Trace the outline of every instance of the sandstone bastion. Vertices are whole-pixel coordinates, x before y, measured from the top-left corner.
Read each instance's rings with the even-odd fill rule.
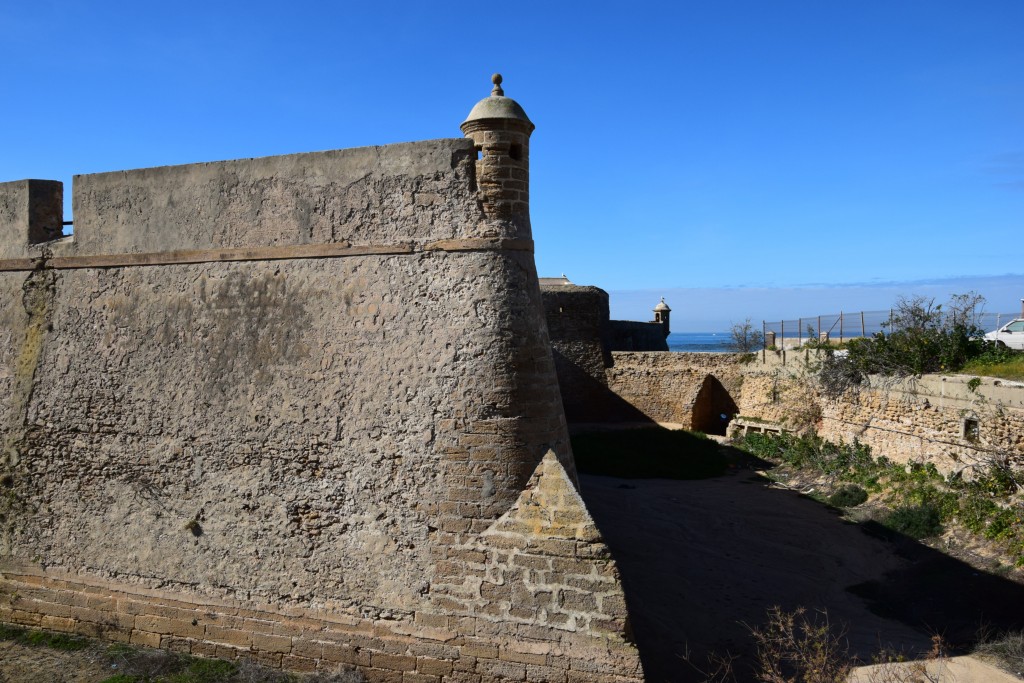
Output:
[[[296,671],[356,667],[372,681],[617,681],[643,680],[615,564],[580,498],[534,264],[529,211],[529,138],[534,126],[496,78],[494,89],[461,125],[466,138],[76,176],[73,184],[74,235],[61,238],[62,184],[32,179],[0,185],[0,621],[218,656],[246,656]]]

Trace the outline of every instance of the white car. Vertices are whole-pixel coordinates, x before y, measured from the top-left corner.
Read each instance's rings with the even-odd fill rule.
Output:
[[[1017,350],[1024,350],[1024,319],[1017,319],[1008,323],[999,329],[988,333],[983,336],[985,340]]]

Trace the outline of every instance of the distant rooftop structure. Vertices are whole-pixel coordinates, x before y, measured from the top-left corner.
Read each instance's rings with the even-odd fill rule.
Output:
[[[540,286],[544,287],[549,286],[571,286],[575,283],[571,282],[564,273],[559,277],[538,277]]]

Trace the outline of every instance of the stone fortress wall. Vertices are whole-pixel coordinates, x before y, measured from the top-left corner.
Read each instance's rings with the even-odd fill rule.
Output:
[[[0,620],[209,655],[250,657],[297,671],[356,666],[372,681],[641,681],[637,650],[625,639],[627,614],[617,570],[579,496],[533,259],[528,200],[529,119],[497,86],[462,125],[467,138],[79,176],[73,186],[75,235],[59,239],[62,187],[44,180],[0,184],[0,397]]]
[[[608,294],[600,288],[559,283],[542,282],[541,293],[566,417],[570,423],[651,422],[672,424],[716,434],[725,434],[727,423],[720,415],[734,416],[737,407],[730,396],[738,391],[740,373],[731,354],[666,353],[670,311],[663,301],[654,309],[658,322],[609,321]],[[657,339],[649,344],[622,344],[622,330],[644,329],[634,340]]]
[[[761,353],[746,367],[739,405],[741,415],[736,429],[803,429],[811,426],[825,439],[850,443],[855,439],[870,446],[873,452],[898,462],[930,462],[945,475],[985,466],[994,459],[1024,465],[1024,383],[962,375],[928,375],[897,380],[873,377],[870,385],[833,400],[819,395],[809,377],[817,362],[817,351],[790,351],[783,363],[782,353]]]
[[[833,400],[818,394],[812,376],[818,359],[816,351],[767,352],[755,354],[675,353],[615,351],[607,330],[608,296],[597,287],[541,286],[567,420],[572,423],[622,422],[664,424],[721,435],[743,431],[799,431],[811,428],[828,440],[866,443],[875,453],[899,462],[932,462],[944,475],[985,465],[993,459],[1010,458],[1024,465],[1024,383],[959,375],[912,378],[897,382],[876,378],[869,387]]]

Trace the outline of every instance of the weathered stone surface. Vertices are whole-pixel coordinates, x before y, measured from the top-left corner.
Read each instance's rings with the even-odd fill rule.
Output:
[[[0,545],[0,614],[4,620],[92,633],[204,655],[244,652],[270,665],[306,669],[336,662],[356,666],[383,680],[482,679],[548,680],[550,667],[566,672],[577,659],[607,659],[606,670],[640,680],[636,650],[622,640],[621,588],[572,483],[575,476],[531,251],[526,189],[508,203],[480,201],[481,187],[526,166],[528,149],[512,160],[514,131],[498,131],[483,164],[473,161],[474,141],[452,140],[76,177],[74,236],[41,249],[17,245],[0,271],[0,434],[3,446]],[[546,502],[552,510],[522,512],[528,535],[507,534],[504,541],[529,547],[490,547],[481,535],[518,504],[528,483],[557,482]],[[533,591],[518,557],[554,558],[572,566],[542,570],[549,587]],[[295,246],[347,244],[381,247],[360,252],[288,252]],[[200,262],[171,257],[185,250],[204,250]],[[535,628],[526,640],[552,648],[524,647],[518,627]],[[590,600],[579,580],[594,578]],[[520,242],[472,242],[483,237]]]
[[[60,238],[62,234],[63,208],[63,188],[61,182],[42,180],[23,180],[0,183],[0,259],[26,256],[30,246]]]

